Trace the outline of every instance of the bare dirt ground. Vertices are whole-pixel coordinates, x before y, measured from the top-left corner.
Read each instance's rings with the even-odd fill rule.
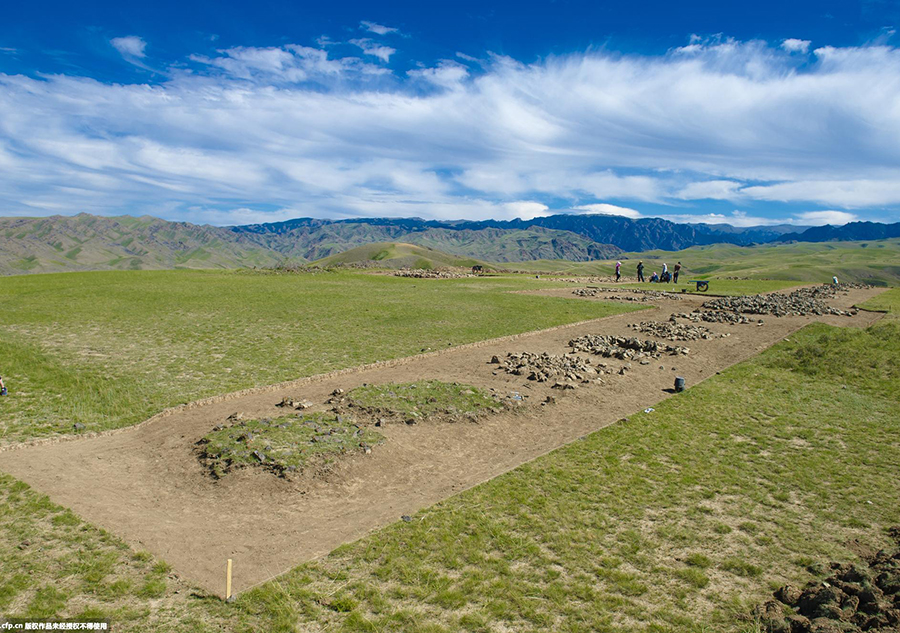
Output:
[[[732,333],[729,337],[680,343],[691,348],[689,356],[666,357],[647,365],[634,364],[627,374],[605,376],[606,384],[581,385],[574,390],[551,389],[552,382],[536,384],[488,362],[495,353],[502,358],[509,352],[567,353],[569,339],[586,334],[634,335],[628,324],[651,320],[666,321],[672,312],[689,312],[705,298],[687,295],[683,299],[658,301],[651,309],[412,358],[388,366],[365,368],[336,376],[314,377],[294,385],[189,408],[118,433],[74,441],[30,446],[0,453],[3,470],[36,488],[89,521],[124,537],[135,549],[145,549],[170,563],[182,576],[215,594],[223,593],[225,560],[234,559],[235,590],[240,592],[345,543],[475,485],[671,396],[675,375],[684,377],[689,387],[727,367],[755,355],[815,319],[840,326],[868,326],[882,315],[863,311],[854,316],[764,318],[764,326],[705,323],[712,331]],[[350,389],[366,383],[406,382],[425,378],[469,383],[507,395],[517,391],[524,397],[521,406],[474,422],[392,425],[379,429],[387,438],[368,455],[349,456],[324,478],[290,482],[265,472],[240,471],[214,482],[193,452],[195,442],[235,411],[249,417],[276,416],[285,412],[274,405],[287,396],[309,399],[321,409],[334,388]],[[845,308],[877,295],[879,290],[855,290],[835,300],[834,305]],[[572,297],[570,287],[545,293]],[[539,405],[550,393],[556,397],[556,404]],[[610,358],[605,361],[615,369],[627,363]]]

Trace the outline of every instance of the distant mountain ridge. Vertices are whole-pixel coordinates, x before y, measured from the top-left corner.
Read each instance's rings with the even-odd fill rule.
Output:
[[[666,250],[679,250],[693,246],[720,243],[747,245],[777,241],[784,233],[807,228],[788,225],[740,227],[723,224],[679,224],[659,218],[647,218],[635,220],[619,216],[580,214],[559,214],[525,220],[441,221],[412,218],[393,219],[387,218],[371,218],[333,221],[301,218],[281,222],[232,227],[235,232],[262,235],[296,236],[318,232],[327,226],[337,227],[343,225],[370,226],[372,231],[382,231],[386,241],[402,238],[405,242],[417,243],[415,234],[438,230],[463,231],[481,231],[485,229],[518,230],[543,229],[573,233],[601,245],[611,245],[623,251],[634,252],[657,249]],[[494,261],[514,261],[510,259],[497,259]],[[478,256],[472,252],[465,255]]]
[[[279,223],[232,227],[234,233],[276,251],[286,257],[316,260],[361,245],[377,242],[403,242],[437,249],[453,255],[497,262],[521,261],[546,258],[585,261],[617,257],[622,253],[622,249],[567,231],[555,230],[538,226],[513,228],[473,227],[413,219],[374,221],[329,221],[303,219]]]
[[[734,227],[729,225],[679,224],[656,218],[634,220],[617,216],[562,214],[525,220],[441,221],[415,218],[331,220],[299,218],[282,222],[225,227],[166,221],[152,217],[105,217],[83,214],[40,218],[0,218],[0,274],[115,269],[226,268],[270,266],[288,259],[297,262],[317,260],[363,245],[375,243],[404,243],[442,251],[449,255],[498,263],[541,259],[583,261],[623,257],[623,251],[678,250],[694,246],[724,243],[741,246],[782,241],[825,241],[837,239],[879,239],[900,236],[900,224],[852,223],[842,227],[813,227],[800,232],[799,227],[779,226]]]
[[[778,241],[785,242],[793,241],[812,242],[843,241],[859,241],[887,239],[900,237],[900,222],[891,224],[868,222],[853,222],[840,226],[828,225],[810,228],[802,232],[785,233]]]

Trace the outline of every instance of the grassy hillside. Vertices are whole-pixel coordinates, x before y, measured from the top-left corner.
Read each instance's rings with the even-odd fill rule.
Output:
[[[198,268],[229,268],[272,265],[282,258],[278,253],[223,228],[170,222],[146,216],[139,218],[128,217],[106,218],[81,214],[73,217],[25,218],[0,218],[0,274],[12,274],[107,269],[138,270],[147,269]]]
[[[634,278],[637,261],[644,260],[648,272],[660,269],[663,261],[671,267],[677,261],[682,261],[689,278],[746,277],[760,279],[792,280],[812,282],[828,282],[834,274],[842,281],[868,282],[878,285],[894,285],[900,283],[900,239],[865,242],[800,243],[743,247],[728,245],[698,246],[679,251],[652,251],[626,254],[623,263],[623,275],[630,280]],[[510,269],[548,273],[613,275],[615,260],[584,263],[551,261],[518,262],[504,266]]]
[[[339,273],[280,276],[208,271],[135,271],[8,277],[0,287],[3,318],[0,324],[0,370],[11,394],[1,401],[0,442],[71,432],[73,422],[81,422],[91,431],[136,423],[165,407],[207,396],[370,362],[418,353],[424,348],[439,348],[626,311],[622,306],[515,294],[506,291],[545,287],[545,281],[518,278],[451,279],[432,284],[398,277]]]
[[[224,228],[166,221],[150,217],[103,217],[81,214],[73,217],[27,218],[0,218],[0,274],[116,269],[230,268],[272,265],[285,259],[296,262],[324,258],[361,245],[386,242],[410,243],[440,250],[464,258],[501,262],[541,257],[585,260],[616,256],[621,250],[599,243],[574,233],[537,227],[509,229],[453,230],[412,222],[400,225],[383,225],[361,222],[298,221],[294,224]]]
[[[315,261],[310,265],[325,268],[342,264],[369,264],[384,268],[397,269],[401,268],[430,269],[449,267],[470,268],[476,265],[490,266],[484,262],[475,259],[458,257],[432,248],[403,243],[387,242],[380,242],[356,247],[340,253]]]

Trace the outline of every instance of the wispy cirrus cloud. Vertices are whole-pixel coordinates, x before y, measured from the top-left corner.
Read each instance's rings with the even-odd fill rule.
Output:
[[[382,36],[393,33],[399,33],[399,29],[382,25],[371,21],[360,21],[360,28],[369,32]]]
[[[362,50],[364,54],[376,57],[386,63],[390,61],[390,57],[397,51],[394,48],[377,43],[370,39],[366,38],[360,39],[353,39],[349,42]]]

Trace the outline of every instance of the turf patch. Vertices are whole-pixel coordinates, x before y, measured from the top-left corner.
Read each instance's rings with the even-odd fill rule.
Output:
[[[422,420],[442,419],[448,421],[455,421],[475,418],[486,413],[498,412],[504,406],[499,400],[488,392],[469,385],[432,380],[407,383],[392,383],[381,385],[365,385],[349,392],[345,400],[346,405],[364,411],[368,414],[389,421],[403,421],[412,423]]]
[[[258,467],[281,476],[300,474],[311,466],[326,466],[338,456],[353,452],[368,452],[384,439],[379,434],[356,424],[347,416],[317,413],[305,415],[292,415],[269,419],[239,420],[228,426],[220,425],[197,442],[198,456],[213,477],[218,479],[237,469],[248,467]]]

